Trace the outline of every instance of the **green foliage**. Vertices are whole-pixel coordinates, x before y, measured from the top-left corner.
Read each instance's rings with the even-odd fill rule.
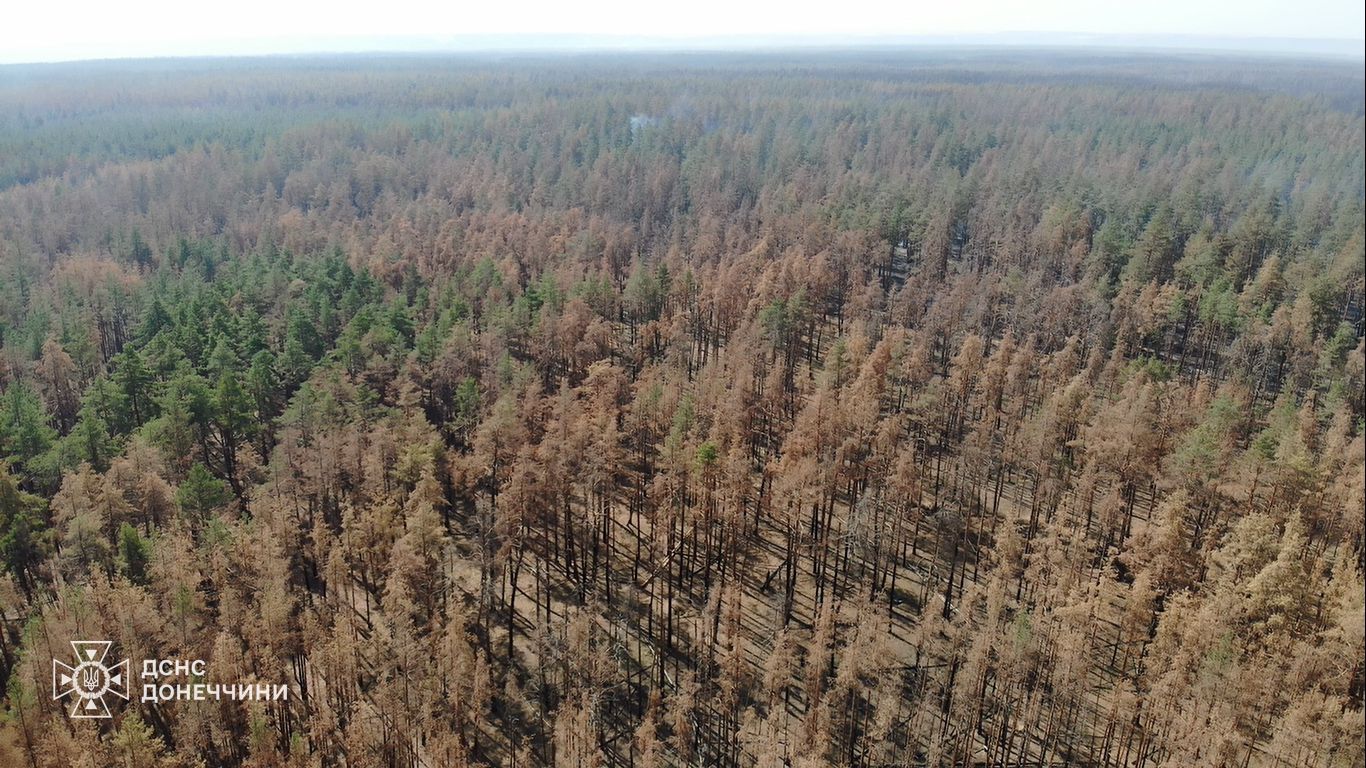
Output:
[[[196,462],[191,468],[177,490],[177,500],[185,516],[194,523],[202,526],[212,511],[225,504],[231,497],[226,483],[215,477],[200,463]]]
[[[281,406],[282,384],[277,373],[275,356],[267,349],[261,349],[253,355],[246,379],[246,390],[254,405],[257,425],[268,423],[278,416]]]
[[[696,458],[700,466],[704,468],[710,468],[718,461],[719,453],[717,446],[712,441],[706,441],[697,450]]]
[[[1211,403],[1202,422],[1185,436],[1172,458],[1173,466],[1177,474],[1195,487],[1211,482],[1218,477],[1233,447],[1234,430],[1241,418],[1238,408],[1231,398],[1222,395]]]
[[[117,389],[119,397],[114,416],[117,431],[121,433],[131,431],[155,416],[155,401],[151,390],[152,378],[139,351],[135,349],[128,349],[110,362],[113,372],[111,379]]]
[[[106,422],[95,407],[88,402],[82,406],[76,425],[65,441],[74,460],[62,463],[67,466],[84,462],[101,472],[108,468],[109,462],[114,455],[115,445],[110,436]]]
[[[158,764],[165,749],[165,745],[152,729],[141,717],[137,710],[133,709],[122,720],[109,742],[118,758],[119,764],[137,768],[149,768]]]
[[[241,379],[236,369],[228,368],[220,372],[212,401],[213,418],[225,441],[239,440],[249,436],[255,430],[257,423],[255,417],[256,404],[242,385]]]
[[[1222,273],[1222,258],[1216,243],[1211,240],[1204,231],[1197,233],[1186,242],[1183,255],[1176,265],[1175,270],[1177,277],[1185,283],[1207,286]]]
[[[1219,279],[1200,295],[1198,314],[1201,321],[1207,325],[1228,332],[1235,331],[1239,324],[1239,313],[1237,296],[1228,280]]]
[[[674,412],[671,426],[666,441],[667,448],[671,451],[676,451],[680,449],[684,440],[694,424],[695,418],[695,410],[691,396],[684,396],[679,403]]]
[[[478,423],[481,407],[481,398],[477,382],[471,377],[465,377],[459,384],[452,400],[452,414],[449,423],[454,430],[461,433],[467,433]]]
[[[0,393],[0,452],[18,462],[26,471],[34,461],[51,449],[57,437],[56,431],[49,426],[46,409],[36,393],[25,383],[17,381]]]
[[[653,271],[638,259],[634,265],[623,292],[623,300],[633,318],[638,322],[646,322],[659,319],[668,293],[670,281],[667,266],[661,263]]]
[[[37,570],[47,556],[49,545],[47,532],[42,513],[45,504],[41,498],[22,491],[4,462],[0,460],[0,565],[15,578],[26,593],[31,592],[35,585]]]
[[[1127,229],[1116,216],[1107,216],[1095,238],[1095,244],[1091,252],[1094,270],[1099,278],[1106,284],[1114,282],[1127,262],[1130,249],[1130,237]]]
[[[1169,274],[1177,236],[1174,230],[1170,208],[1163,204],[1147,223],[1138,239],[1132,247],[1132,253],[1125,263],[1125,278],[1141,283],[1145,283],[1151,280],[1164,280]]]
[[[1145,356],[1131,362],[1129,366],[1131,372],[1136,375],[1143,375],[1155,381],[1162,382],[1167,381],[1173,376],[1173,370],[1171,366],[1156,358]]]
[[[145,314],[138,334],[143,343],[147,343],[163,331],[174,332],[175,327],[173,318],[165,308],[160,296],[154,296],[151,304]]]
[[[118,534],[118,555],[121,569],[130,580],[137,584],[145,584],[147,580],[147,568],[151,558],[150,544],[142,538],[136,529],[125,521],[120,526]]]

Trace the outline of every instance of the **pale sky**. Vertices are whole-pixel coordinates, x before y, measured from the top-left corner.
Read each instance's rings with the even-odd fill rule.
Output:
[[[480,47],[467,36],[513,36],[589,36],[618,39],[616,45],[724,45],[724,38],[783,38],[787,43],[881,36],[981,36],[1008,33],[1076,33],[1092,35],[1181,35],[1246,38],[1326,38],[1361,41],[1365,24],[1362,0],[1141,0],[1123,3],[1101,0],[827,0],[818,3],[805,0],[477,0],[468,3],[436,0],[332,0],[328,2],[277,0],[4,0],[0,9],[0,63],[100,58]]]

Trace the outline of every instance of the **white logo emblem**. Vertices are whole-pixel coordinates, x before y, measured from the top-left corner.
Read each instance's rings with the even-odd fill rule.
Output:
[[[108,641],[70,641],[77,661],[75,668],[53,659],[53,699],[58,700],[74,694],[71,718],[107,718],[111,716],[104,700],[105,694],[111,694],[125,700],[129,699],[128,690],[129,661],[125,659],[112,666],[108,666],[103,662],[112,643]]]

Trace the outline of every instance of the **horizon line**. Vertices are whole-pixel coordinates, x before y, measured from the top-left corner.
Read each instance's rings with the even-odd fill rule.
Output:
[[[1275,58],[1311,58],[1341,61],[1366,59],[1366,38],[1210,35],[1186,33],[1003,32],[902,34],[898,33],[669,35],[665,34],[537,34],[489,33],[454,35],[345,35],[321,37],[280,36],[189,42],[164,48],[160,51],[101,51],[89,56],[35,55],[31,58],[5,59],[0,53],[0,66],[30,66],[111,62],[307,57],[333,55],[405,55],[621,53],[752,53],[803,50],[885,50],[889,48],[984,49],[1073,49],[1105,51],[1267,56]]]

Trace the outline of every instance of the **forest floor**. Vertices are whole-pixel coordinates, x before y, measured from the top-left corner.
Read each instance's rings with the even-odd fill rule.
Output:
[[[708,634],[706,610],[710,597],[701,590],[699,576],[693,589],[678,589],[669,605],[667,596],[654,599],[656,634],[664,614],[672,610],[676,631],[674,656],[667,658],[646,633],[641,611],[649,575],[669,566],[667,562],[643,562],[639,581],[633,579],[630,561],[623,555],[612,564],[613,605],[605,609],[599,601],[581,607],[577,583],[562,571],[547,565],[550,595],[538,594],[536,566],[523,568],[519,576],[514,646],[522,670],[555,664],[554,647],[537,634],[558,631],[576,611],[589,608],[603,635],[611,638],[615,658],[630,669],[628,679],[635,682],[658,674],[661,665],[668,686],[677,686]],[[876,615],[887,622],[877,649],[884,669],[914,680],[919,660],[945,656],[949,642],[948,636],[924,637],[916,628],[924,611],[942,610],[944,574],[949,565],[936,556],[939,546],[932,526],[925,525],[907,553],[913,553],[887,591],[878,594]],[[766,516],[759,527],[759,535],[748,539],[741,562],[734,566],[742,587],[743,612],[741,641],[751,676],[761,676],[782,620],[783,589],[766,581],[785,564],[785,530]],[[1115,657],[1123,655],[1121,620],[1125,607],[1121,591],[1113,587],[1100,597],[1101,610],[1093,618],[1092,653],[1107,674],[1091,672],[1091,695],[1083,705],[1082,721],[1110,708],[1120,675],[1114,668]],[[821,616],[811,553],[797,552],[798,565],[789,627],[803,657]],[[624,505],[615,506],[614,552],[651,551],[631,521]],[[1029,509],[1022,486],[1009,485],[998,506],[1002,524],[1028,525]],[[609,726],[604,743],[609,764],[630,765],[632,728]],[[799,661],[789,681],[785,717],[796,721],[807,715],[809,707],[802,684],[806,666]],[[1044,733],[1032,733],[1019,736],[1025,741],[1018,765],[1060,765],[1066,762],[1060,755],[1042,753]],[[505,735],[485,734],[486,758],[504,764],[513,747]],[[474,596],[480,589],[478,569],[469,562],[453,571],[459,589]],[[984,764],[990,747],[987,734],[979,732],[976,752]],[[458,546],[467,558],[477,557],[473,540],[464,537]],[[954,588],[957,597],[978,574],[969,562],[963,584]],[[1105,734],[1093,734],[1089,741],[1095,751],[1105,749]],[[489,641],[494,647],[506,643],[506,631],[500,628]],[[895,722],[905,723],[916,713],[900,710]],[[851,555],[850,568],[868,567]],[[548,627],[542,614],[547,609],[551,618]],[[1146,518],[1136,518],[1135,526],[1146,525]],[[505,601],[494,609],[507,612]],[[849,629],[847,616],[840,631]],[[554,724],[543,723],[545,734]],[[889,594],[894,606],[886,610]]]

